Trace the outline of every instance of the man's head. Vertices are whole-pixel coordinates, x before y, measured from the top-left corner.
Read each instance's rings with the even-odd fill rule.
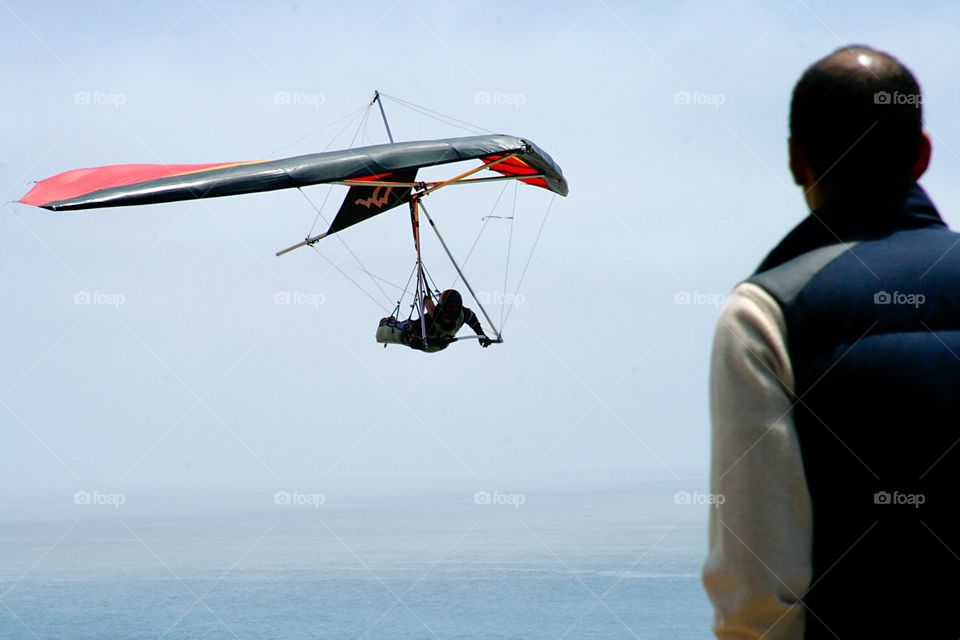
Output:
[[[922,130],[922,100],[919,85],[910,71],[892,56],[865,46],[855,45],[839,49],[809,67],[797,83],[793,91],[790,114],[790,166],[796,183],[804,187],[809,202],[814,209],[827,197],[837,193],[874,191],[908,184],[919,178],[929,164],[930,144]]]
[[[446,322],[451,322],[456,319],[463,307],[462,295],[456,289],[448,289],[441,293],[439,300],[438,311],[439,318]]]

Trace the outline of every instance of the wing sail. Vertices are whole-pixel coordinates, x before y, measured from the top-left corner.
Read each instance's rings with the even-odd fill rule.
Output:
[[[145,164],[118,165],[70,170],[38,182],[19,202],[29,205],[48,208],[54,202],[75,200],[99,191],[140,184],[147,184],[160,179],[188,175],[208,170],[225,168],[250,163],[209,163],[203,164],[159,165]]]
[[[192,165],[118,165],[69,171],[38,182],[19,202],[55,211],[137,205],[244,194],[350,180],[360,180],[412,171],[420,168],[470,160],[480,160],[487,164],[514,153],[516,157],[491,168],[508,176],[529,175],[543,176],[522,180],[562,195],[567,195],[568,187],[561,170],[548,155],[528,140],[506,135],[483,135],[427,141],[395,143],[300,156],[286,159]]]

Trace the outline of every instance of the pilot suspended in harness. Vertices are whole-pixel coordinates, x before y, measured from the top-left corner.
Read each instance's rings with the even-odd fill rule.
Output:
[[[381,320],[377,333],[377,341],[383,343],[399,343],[414,349],[430,352],[438,351],[444,349],[452,342],[456,340],[456,335],[464,324],[470,326],[479,338],[479,342],[482,347],[487,347],[493,342],[485,333],[475,313],[464,306],[461,294],[457,290],[449,289],[440,294],[438,303],[434,303],[428,291],[424,301],[425,310],[422,324],[420,318],[399,321],[392,315]],[[421,326],[426,329],[426,341],[421,334]]]

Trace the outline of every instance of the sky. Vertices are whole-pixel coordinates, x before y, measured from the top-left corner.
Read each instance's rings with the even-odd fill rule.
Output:
[[[786,165],[787,116],[791,86],[810,63],[844,44],[863,43],[894,53],[919,76],[935,158],[922,182],[950,225],[960,226],[960,126],[954,116],[960,71],[960,8],[949,2],[925,3],[921,12],[898,3],[766,2],[321,2],[233,3],[224,1],[52,3],[0,1],[0,137],[0,306],[0,475],[7,507],[84,490],[202,496],[289,488],[379,492],[465,487],[471,491],[532,485],[586,487],[648,479],[682,482],[705,477],[709,461],[708,364],[714,322],[725,296],[807,211]],[[466,273],[503,329],[504,343],[485,350],[468,341],[431,355],[375,344],[374,331],[395,290],[381,294],[352,258],[388,282],[402,285],[413,266],[412,242],[402,210],[362,224],[310,248],[277,259],[274,252],[305,237],[318,215],[300,192],[280,192],[180,203],[57,214],[17,204],[32,182],[72,168],[125,163],[197,163],[283,157],[387,141],[377,112],[358,126],[375,90],[487,130],[528,137],[554,157],[571,185],[566,199],[526,186],[517,189],[488,185],[436,193],[427,204],[456,255],[464,257],[490,213],[516,217],[490,220]],[[470,135],[389,98],[383,103],[397,141]],[[423,259],[439,283],[456,277],[434,237],[427,235]],[[328,188],[310,187],[305,194],[319,207]],[[321,213],[328,217],[339,203],[337,190]]]

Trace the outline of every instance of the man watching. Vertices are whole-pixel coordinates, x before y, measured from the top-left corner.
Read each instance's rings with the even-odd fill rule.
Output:
[[[960,588],[960,519],[955,516],[960,475],[960,357],[960,236],[948,230],[925,192],[916,183],[929,165],[932,145],[922,129],[922,97],[915,76],[893,56],[862,45],[838,49],[806,70],[792,92],[788,164],[812,212],[768,254],[754,275],[735,288],[717,323],[711,365],[712,491],[725,497],[711,512],[709,553],[702,579],[715,610],[714,631],[719,638],[815,639],[908,638],[960,638],[960,611],[952,609]]]

